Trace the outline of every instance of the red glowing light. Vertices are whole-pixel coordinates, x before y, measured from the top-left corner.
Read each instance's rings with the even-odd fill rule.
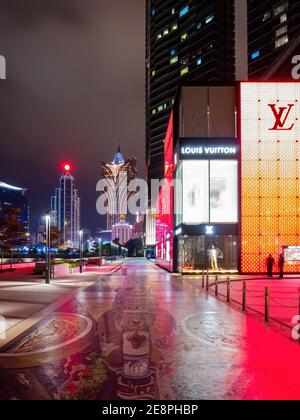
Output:
[[[65,172],[69,172],[73,169],[72,168],[71,164],[67,163],[63,163],[62,166],[62,167]]]

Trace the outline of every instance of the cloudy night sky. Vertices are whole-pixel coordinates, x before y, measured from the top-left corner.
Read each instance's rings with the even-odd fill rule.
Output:
[[[36,228],[39,216],[49,209],[51,194],[58,185],[61,161],[71,161],[74,166],[74,174],[82,201],[82,226],[92,230],[104,224],[96,212],[96,183],[100,176],[100,163],[104,160],[111,161],[119,141],[125,157],[133,155],[139,159],[140,174],[143,175],[144,159],[144,2],[140,0],[42,0],[0,0],[0,53],[7,59],[7,81],[0,81],[0,131],[1,135],[0,180],[15,185],[27,188],[31,214],[31,227]]]

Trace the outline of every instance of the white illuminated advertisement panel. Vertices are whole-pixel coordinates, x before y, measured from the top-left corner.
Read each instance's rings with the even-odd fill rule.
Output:
[[[209,161],[192,161],[188,160],[182,162],[183,166],[183,223],[192,224],[200,224],[209,222],[209,170]]]
[[[276,262],[282,252],[282,248],[300,246],[300,107],[300,83],[253,83],[241,83],[241,179],[242,255],[242,271],[246,273],[266,273],[266,258],[271,252]],[[300,264],[290,264],[286,261],[285,272],[300,272]],[[279,270],[276,264],[275,270]]]
[[[238,223],[238,161],[210,161],[210,223]]]

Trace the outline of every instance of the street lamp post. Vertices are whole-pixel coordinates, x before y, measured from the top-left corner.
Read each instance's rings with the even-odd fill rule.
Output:
[[[103,239],[99,238],[99,267],[101,267],[102,251],[102,240]]]
[[[50,215],[51,214],[47,213],[46,218],[46,250],[45,254],[46,272],[46,284],[50,284],[51,272],[51,233],[50,235],[51,223]]]
[[[81,229],[79,233],[80,245],[80,273],[84,272],[83,271],[83,232]]]

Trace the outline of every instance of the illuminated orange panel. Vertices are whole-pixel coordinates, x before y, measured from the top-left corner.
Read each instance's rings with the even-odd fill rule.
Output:
[[[242,259],[242,272],[247,273],[266,273],[266,259],[269,253],[273,254],[276,262],[284,246],[299,245],[300,231],[300,163],[300,83],[253,83],[241,83],[241,180],[242,205],[241,209]],[[285,268],[287,272],[300,272],[300,263],[287,263]]]

